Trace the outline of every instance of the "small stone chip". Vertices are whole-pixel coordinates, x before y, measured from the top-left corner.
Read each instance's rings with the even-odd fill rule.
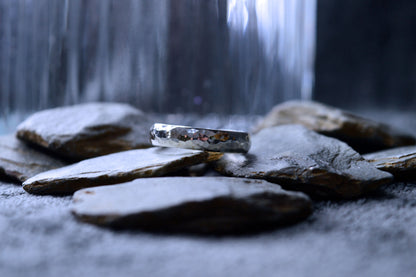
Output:
[[[283,190],[277,185],[261,180],[251,180],[240,178],[214,177],[164,177],[158,178],[138,179],[128,183],[80,190],[74,194],[72,209],[73,214],[79,219],[86,222],[118,229],[138,229],[147,231],[196,233],[205,234],[228,234],[252,232],[295,223],[308,217],[312,210],[311,202],[307,196],[301,193],[289,192]]]
[[[23,187],[27,192],[35,194],[61,194],[59,195],[71,194],[77,190],[84,188],[98,186],[120,183],[133,180],[137,178],[154,177],[162,176],[189,166],[206,162],[214,161],[220,158],[223,154],[215,152],[205,152],[201,151],[172,148],[164,148],[155,147],[147,149],[141,149],[125,151],[85,160],[75,164],[42,173],[31,178],[23,183]]]

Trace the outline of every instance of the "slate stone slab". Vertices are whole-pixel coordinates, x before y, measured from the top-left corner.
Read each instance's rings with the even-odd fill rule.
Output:
[[[416,144],[416,138],[409,134],[405,134],[385,124],[366,119],[339,109],[310,101],[289,101],[274,107],[270,113],[265,117],[255,129],[256,132],[269,127],[287,124],[299,124],[322,134],[342,140],[361,153],[367,153],[389,148]]]
[[[324,196],[332,196],[346,198],[357,197],[374,190],[381,185],[391,181],[392,175],[377,169],[362,158],[359,154],[346,144],[333,138],[326,137],[299,125],[285,125],[263,129],[252,137],[252,148],[248,155],[236,154],[226,154],[217,162],[216,169],[223,174],[239,177],[262,179],[277,183],[286,189],[303,191],[313,195]]]
[[[277,185],[260,180],[251,180],[240,178],[214,177],[166,177],[160,178],[138,179],[128,183],[81,190],[74,194],[72,210],[75,216],[84,221],[104,226],[123,229],[127,228],[167,232],[185,232],[211,234],[245,233],[283,225],[291,224],[306,218],[312,211],[311,200],[304,194],[284,191]]]
[[[72,106],[50,109],[35,113],[19,125],[17,129],[17,135],[19,139],[38,145],[65,157],[74,160],[80,160],[84,159],[121,151],[140,148],[146,148],[151,146],[149,141],[148,134],[151,123],[149,120],[141,111],[126,104],[112,103],[89,103]]]
[[[188,166],[205,162],[209,162],[219,159],[222,155],[221,153],[171,148],[170,149],[155,147],[147,149],[130,150],[89,159],[79,162],[75,164],[42,173],[31,178],[23,183],[23,187],[27,192],[35,194],[71,194],[77,190],[89,187],[106,185],[125,182],[138,178],[162,176]]]
[[[67,165],[64,162],[49,156],[28,146],[24,143],[15,138],[15,134],[9,134],[11,135],[0,136],[0,175],[2,175],[22,182],[42,172],[61,167]]]
[[[416,146],[408,146],[406,147],[401,147],[364,155],[364,158],[379,169],[387,171],[393,174],[396,179],[403,180],[416,180]]]

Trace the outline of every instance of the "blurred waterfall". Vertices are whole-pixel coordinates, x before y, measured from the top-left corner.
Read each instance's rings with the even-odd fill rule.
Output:
[[[167,41],[168,1],[102,0],[91,0],[87,1],[77,0],[0,0],[0,102],[1,113],[8,114],[15,111],[28,111],[88,101],[111,101],[140,102],[141,106],[146,107],[157,102],[153,97],[165,90],[165,77],[166,62],[165,52]]]
[[[265,113],[275,104],[290,99],[311,99],[314,76],[313,72],[315,43],[315,32],[316,0],[228,0],[228,10],[227,21],[230,28],[230,55],[233,61],[233,80],[240,80],[233,83],[233,92],[238,93],[234,98],[243,101],[240,112]]]
[[[316,0],[153,0],[0,0],[0,116],[13,125],[13,117],[19,118],[39,109],[90,101],[117,101],[130,103],[146,111],[161,113],[175,113],[261,114],[267,112],[275,103],[294,98],[310,98],[313,84],[313,60],[314,56]]]

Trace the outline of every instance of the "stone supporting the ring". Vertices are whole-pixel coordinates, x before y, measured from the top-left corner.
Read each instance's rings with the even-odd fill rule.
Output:
[[[249,134],[245,132],[199,128],[195,128],[187,126],[173,125],[155,123],[150,130],[150,138],[152,145],[156,146],[184,148],[189,149],[210,151],[219,152],[228,152],[247,153],[251,146]]]

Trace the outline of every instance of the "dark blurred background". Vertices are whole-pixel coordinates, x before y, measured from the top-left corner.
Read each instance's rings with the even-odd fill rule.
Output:
[[[327,103],[352,109],[362,109],[368,107],[375,107],[379,108],[416,110],[416,0],[370,0],[348,1],[318,0],[317,29],[317,42],[315,66],[315,81],[314,98]]]

